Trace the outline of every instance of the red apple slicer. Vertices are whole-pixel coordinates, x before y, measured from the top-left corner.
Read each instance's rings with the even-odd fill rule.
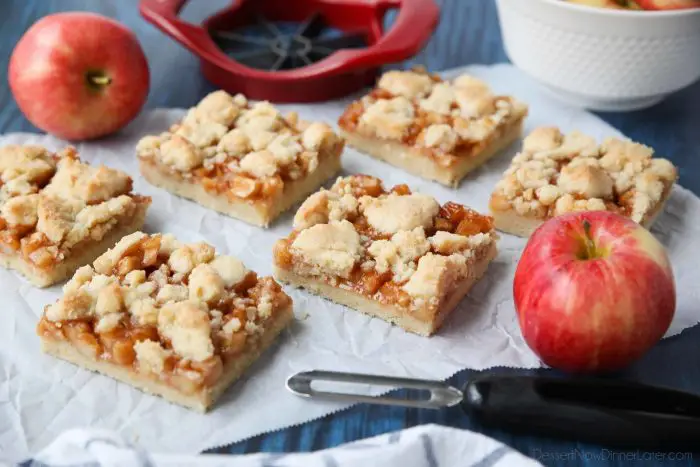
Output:
[[[433,0],[239,0],[205,20],[201,26],[186,22],[177,16],[188,0],[140,0],[140,11],[143,17],[184,46],[200,58],[203,74],[213,84],[232,93],[242,92],[251,99],[278,102],[309,102],[333,99],[347,95],[373,83],[382,65],[403,61],[417,54],[428,40],[438,23],[439,9]],[[386,32],[383,25],[385,15],[397,9],[394,24]]]

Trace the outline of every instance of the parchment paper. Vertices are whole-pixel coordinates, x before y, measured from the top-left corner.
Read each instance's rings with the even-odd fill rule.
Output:
[[[492,366],[535,367],[541,365],[522,340],[515,316],[511,288],[515,265],[526,240],[502,234],[499,244],[500,254],[436,337],[428,338],[411,335],[398,328],[301,291],[287,288],[294,301],[298,320],[283,336],[278,346],[272,349],[227,393],[213,412],[203,415],[181,408],[112,380],[42,354],[34,328],[44,306],[60,297],[60,286],[40,291],[14,273],[0,268],[0,458],[18,459],[42,448],[68,427],[110,428],[152,451],[188,454],[310,420],[346,407],[342,404],[303,400],[286,392],[285,379],[294,372],[311,369],[329,369],[414,377],[444,379],[465,368],[479,369]],[[108,140],[78,145],[82,157],[93,163],[102,163],[125,170],[135,179],[135,191],[154,197],[144,230],[151,232],[172,232],[185,241],[206,240],[220,252],[235,255],[260,274],[271,274],[271,249],[274,241],[290,232],[292,216],[290,212],[267,231],[226,217],[148,185],[138,174],[133,147],[142,135],[161,132],[183,115],[183,110],[160,110],[142,115],[121,134]],[[670,201],[652,230],[669,250],[677,283],[678,307],[669,336],[700,321],[700,290],[697,286],[697,266],[700,262],[700,200],[684,188],[676,187]],[[508,64],[491,67],[469,67],[469,71],[490,83],[496,91],[513,94],[531,105],[526,131],[543,124],[555,124],[568,131],[576,128],[599,138],[618,133],[595,116],[550,100],[530,79]],[[518,144],[472,174],[456,191],[412,176],[347,148],[343,157],[344,173],[366,173],[382,177],[388,185],[405,182],[416,191],[432,194],[441,202],[456,200],[486,213],[489,194],[516,150]],[[334,125],[347,101],[281,107],[298,111],[303,118],[324,120]],[[45,135],[13,134],[0,137],[0,144],[35,143],[59,150],[65,143]]]

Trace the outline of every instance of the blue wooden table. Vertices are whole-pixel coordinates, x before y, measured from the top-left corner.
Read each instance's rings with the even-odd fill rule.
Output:
[[[679,466],[700,464],[700,459],[684,456],[663,456],[646,453],[624,453],[603,449],[597,446],[510,434],[477,426],[458,410],[426,411],[363,405],[300,426],[260,436],[222,448],[216,452],[241,453],[263,451],[304,451],[315,450],[419,424],[436,423],[480,431],[509,445],[547,465],[649,465],[656,464]],[[197,59],[141,19],[137,10],[137,0],[0,0],[0,62],[5,70],[13,47],[27,28],[42,16],[56,11],[85,10],[99,12],[123,22],[137,33],[150,62],[152,85],[147,107],[189,107],[214,88],[201,77]],[[601,117],[630,137],[653,147],[680,167],[680,183],[700,196],[700,83],[696,83],[653,108],[639,112],[599,114]],[[503,49],[495,7],[493,0],[438,0],[442,9],[441,23],[432,40],[422,53],[410,62],[401,65],[423,64],[432,71],[475,63],[489,64],[508,61]],[[663,385],[700,393],[700,327],[695,327],[662,342],[640,361],[616,377]],[[0,82],[0,132],[37,131],[21,114],[13,100],[4,74]],[[193,21],[202,19],[231,0],[193,0],[184,10],[184,16]],[[473,375],[473,371],[465,371],[450,379],[453,384],[462,385]]]

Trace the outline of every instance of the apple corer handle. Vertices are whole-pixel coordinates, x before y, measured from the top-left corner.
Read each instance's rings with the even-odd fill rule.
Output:
[[[338,401],[436,409],[460,405],[464,411],[481,424],[510,431],[600,444],[605,446],[633,449],[695,452],[700,451],[700,397],[689,393],[631,382],[575,377],[566,378],[526,375],[485,375],[476,377],[467,383],[462,391],[444,382],[436,381],[328,371],[309,371],[295,374],[287,380],[287,387],[292,393],[304,397]],[[402,398],[392,394],[376,396],[311,387],[313,383],[325,386],[372,385],[390,389],[409,389],[427,391],[426,398]]]

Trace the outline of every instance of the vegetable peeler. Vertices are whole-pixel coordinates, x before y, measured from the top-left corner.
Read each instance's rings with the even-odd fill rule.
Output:
[[[471,379],[461,390],[444,382],[438,381],[325,371],[308,371],[295,374],[287,380],[287,388],[298,396],[344,402],[354,402],[431,409],[438,409],[457,406],[483,425],[525,434],[533,434],[593,443],[617,448],[653,451],[700,451],[700,396],[675,390],[631,382],[602,379],[561,378],[526,375],[484,375]],[[375,396],[315,389],[313,383],[333,383],[380,386],[389,389],[419,390],[427,393],[428,397],[418,398],[400,398],[389,395]]]

